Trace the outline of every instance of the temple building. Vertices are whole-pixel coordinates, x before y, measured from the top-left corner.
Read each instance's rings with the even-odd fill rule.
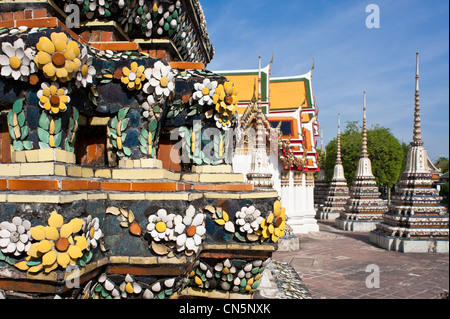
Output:
[[[312,84],[312,67],[309,72],[300,76],[288,77],[270,77],[271,63],[264,68],[249,70],[215,71],[239,85],[239,97],[238,112],[241,124],[237,138],[241,141],[237,145],[233,160],[233,172],[242,174],[247,177],[247,181],[260,188],[270,184],[278,193],[286,210],[288,225],[292,227],[294,233],[306,233],[318,230],[314,206],[314,173],[319,171],[315,138],[319,136],[319,127]],[[258,98],[255,99],[255,83],[257,83]],[[265,155],[260,152],[265,145]],[[255,172],[255,165],[259,166],[259,170]],[[260,141],[263,137],[265,142]],[[255,156],[256,152],[261,155]]]
[[[388,211],[387,201],[380,198],[380,193],[374,176],[372,172],[372,165],[367,150],[366,110],[366,94],[364,91],[363,114],[362,149],[360,158],[357,165],[357,169],[350,192],[350,197],[345,208],[345,211],[341,212],[339,217],[335,221],[337,227],[344,230],[353,231],[370,231],[375,229],[377,223],[381,221],[384,213]]]
[[[314,201],[316,210],[316,214],[318,209],[324,205],[325,200],[328,193],[329,186],[328,179],[326,175],[325,161],[326,155],[323,149],[323,131],[321,131],[321,141],[320,164],[320,170],[317,175],[315,182],[314,193]]]
[[[347,181],[344,174],[344,169],[342,164],[341,153],[340,130],[340,114],[338,114],[337,148],[336,162],[334,167],[333,176],[329,184],[328,192],[324,201],[323,206],[319,207],[316,213],[316,219],[322,219],[335,220],[345,209],[345,207],[349,198],[349,189],[347,185]]]
[[[264,271],[286,230],[286,212],[275,189],[233,171],[232,162],[235,139],[230,133],[239,129],[239,83],[206,69],[214,54],[201,4],[198,0],[82,1],[76,0],[0,1],[0,298],[129,299],[165,299],[188,298],[251,299],[261,282]],[[304,188],[306,175],[315,171],[314,123],[304,122],[309,144],[297,148],[307,163],[302,166],[288,165],[285,170],[296,170]],[[258,130],[265,125],[265,112],[269,111],[268,90],[264,88],[261,99],[253,102]],[[296,119],[294,142],[301,146],[299,124],[301,112],[296,112],[297,118],[287,117],[288,125]],[[304,92],[310,90],[310,77],[292,80]],[[315,113],[313,102],[309,94],[304,113]],[[254,82],[250,86],[245,107],[252,99]],[[257,151],[265,147],[259,134]],[[246,173],[259,173],[256,165]],[[80,13],[78,22],[70,12]],[[258,164],[258,154],[249,154]],[[270,83],[261,76],[268,89]]]
[[[429,252],[440,253],[449,251],[449,216],[447,208],[440,204],[442,199],[433,185],[432,175],[426,150],[423,145],[421,133],[421,124],[419,94],[419,55],[417,52],[416,57],[415,99],[413,140],[407,156],[406,168],[397,184],[388,212],[383,215],[383,221],[377,225],[375,230],[370,232],[370,241],[385,249],[402,252]]]

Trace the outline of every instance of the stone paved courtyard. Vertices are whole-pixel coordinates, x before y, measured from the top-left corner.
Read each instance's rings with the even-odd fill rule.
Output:
[[[331,221],[319,220],[320,232],[300,236],[300,250],[295,252],[275,252],[273,259],[290,264],[298,272],[310,294],[315,298],[338,299],[440,299],[444,290],[449,290],[449,254],[409,254],[387,251],[376,246],[369,242],[368,233],[348,232],[337,229]],[[374,274],[372,269],[365,270],[368,265],[377,265],[379,269],[379,288],[366,288],[366,280],[368,276]]]

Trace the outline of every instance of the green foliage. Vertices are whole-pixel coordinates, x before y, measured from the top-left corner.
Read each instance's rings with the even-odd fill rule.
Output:
[[[406,156],[401,144],[392,134],[389,129],[376,125],[367,130],[368,150],[369,157],[372,163],[372,171],[379,185],[385,185],[390,188],[397,183],[402,172],[402,165],[405,160]],[[341,155],[345,176],[349,186],[352,184],[361,152],[362,144],[362,128],[357,125],[358,122],[347,122],[345,130],[341,135]],[[328,179],[331,180],[336,160],[337,146],[337,140],[335,137],[326,147],[326,170]]]
[[[435,166],[441,170],[441,173],[447,173],[445,172],[449,171],[449,159],[445,157],[441,157],[436,161]]]

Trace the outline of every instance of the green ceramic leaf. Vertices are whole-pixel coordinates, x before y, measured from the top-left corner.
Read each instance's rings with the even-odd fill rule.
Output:
[[[123,149],[124,154],[127,156],[131,156],[131,149],[127,147],[124,146]]]
[[[19,126],[22,126],[20,127],[24,126],[25,122],[25,116],[24,112],[22,112],[18,114],[18,122]]]
[[[111,120],[110,125],[110,127],[115,130],[116,130],[117,124],[118,124],[118,120],[117,117],[115,117]]]
[[[27,265],[27,266],[31,267],[36,266],[41,264],[43,262],[40,260],[31,260],[26,263]]]
[[[139,140],[142,147],[143,146],[145,147],[148,143],[147,144],[147,140],[142,134],[139,136]]]
[[[59,133],[54,136],[54,139],[55,147],[59,147],[60,143],[61,145],[62,137],[62,132]]]
[[[114,148],[117,148],[117,143],[115,139],[112,139],[111,142],[113,144]]]
[[[152,120],[149,124],[148,130],[151,132],[154,132],[156,129],[158,125],[158,122],[156,120]]]
[[[37,130],[38,136],[40,141],[45,143],[49,143],[49,138],[50,134],[45,130],[40,127],[38,127]]]
[[[11,109],[8,113],[8,117],[7,115],[9,125],[12,127],[14,126],[13,119],[13,113],[14,113]]]
[[[128,125],[129,119],[127,118],[123,120],[121,124],[121,130],[122,132],[125,131]]]
[[[21,140],[23,140],[28,136],[29,130],[28,132],[28,128],[27,126],[23,126],[22,128],[21,126]]]
[[[234,233],[237,239],[243,242],[247,241],[246,240],[242,235],[237,232]]]
[[[50,147],[48,143],[39,142],[39,145],[40,149],[49,149]]]
[[[23,99],[19,99],[14,102],[12,109],[15,113],[19,114],[22,111],[23,107],[23,103],[24,99],[22,98]]]
[[[48,117],[45,112],[43,112],[40,117],[39,120],[39,127],[43,128],[45,130],[49,130],[50,123],[50,119]]]
[[[8,127],[9,129],[9,133],[12,140],[15,140],[16,138],[14,130],[14,127],[9,125]]]
[[[129,110],[129,108],[125,108],[121,109],[118,113],[118,120],[123,120],[126,116]]]
[[[22,151],[24,149],[23,142],[18,140],[14,140],[13,145],[13,149],[16,151]]]
[[[140,146],[140,149],[141,153],[146,154],[148,153],[148,149],[146,147],[142,146]]]
[[[33,147],[33,142],[29,141],[23,141],[24,148],[27,150],[31,150]]]
[[[148,140],[149,134],[149,133],[144,127],[141,131],[141,136],[143,136],[145,140]]]
[[[58,119],[54,121],[55,129],[55,133],[57,133],[61,131],[62,121],[60,117],[59,119]]]

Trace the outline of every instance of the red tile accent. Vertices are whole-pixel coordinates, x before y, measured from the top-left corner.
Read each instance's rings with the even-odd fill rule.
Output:
[[[101,184],[101,188],[102,190],[121,191],[131,191],[131,183],[129,182],[102,182]]]
[[[41,180],[21,179],[10,179],[9,182],[9,189],[12,190],[57,190],[59,189],[57,180]]]
[[[8,132],[6,120],[4,121],[0,121],[0,163],[7,163],[11,162],[11,156],[10,137]],[[0,24],[2,23],[1,21]]]
[[[7,188],[7,180],[5,179],[0,179],[0,190],[6,190]]]
[[[16,25],[17,27],[22,26],[26,26],[31,28],[36,27],[56,27],[58,24],[58,19],[53,17],[54,18],[48,18],[30,19],[18,20],[16,21]]]
[[[13,20],[13,13],[11,12],[3,12],[2,17],[3,15],[3,21]]]
[[[33,12],[33,18],[43,18],[47,17],[47,10],[45,9],[34,9]]]
[[[61,190],[86,190],[87,188],[87,180],[62,180],[61,183]]]
[[[99,30],[93,30],[92,32],[91,30],[90,36],[90,40],[88,41],[95,42],[100,42],[101,36],[100,38],[101,31]]]
[[[32,19],[33,17],[33,10],[31,9],[25,9],[24,12],[24,19]]]
[[[207,184],[196,184],[198,185],[193,185],[193,189],[195,190],[208,191],[214,191],[215,189],[215,185]]]
[[[0,21],[0,28],[7,27],[9,28],[14,27],[14,20],[8,20],[6,21]]]
[[[183,62],[173,61],[175,62],[171,62],[170,64],[173,69],[204,69],[204,64],[199,62]]]
[[[172,182],[136,182],[132,183],[132,190],[135,191],[149,192],[154,191],[154,192],[161,191],[176,191],[177,189],[177,184]]]
[[[220,185],[216,185],[216,190],[219,191],[252,191],[253,189],[253,185],[251,184],[218,184]]]
[[[100,37],[100,41],[103,42],[107,42],[112,41],[114,40],[114,36],[113,32],[107,31],[101,31]]]
[[[16,20],[21,20],[25,18],[24,13],[24,11],[17,11],[19,12],[15,12],[13,13],[15,21]]]
[[[139,46],[137,43],[131,42],[121,42],[117,41],[115,42],[104,42],[90,43],[92,46],[100,50],[125,51],[134,51],[138,50]]]

